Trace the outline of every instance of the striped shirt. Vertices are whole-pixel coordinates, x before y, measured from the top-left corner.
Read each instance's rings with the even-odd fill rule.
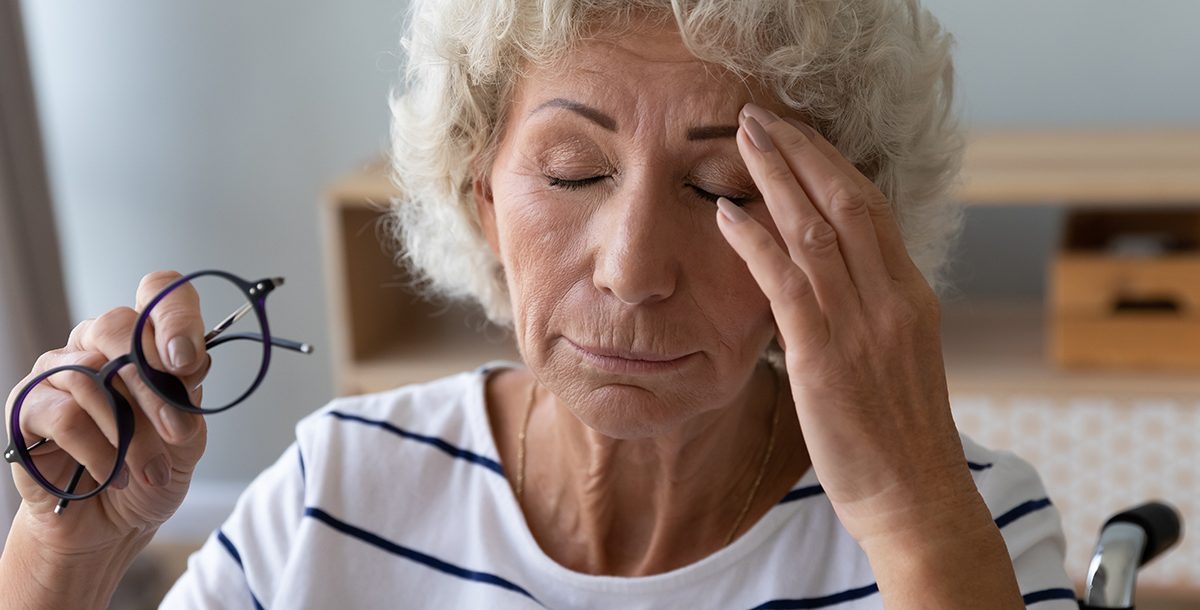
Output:
[[[296,441],[244,491],[228,519],[188,561],[188,569],[163,600],[162,608],[369,608],[402,607],[507,609],[640,608],[832,608],[850,610],[882,608],[881,598],[866,555],[840,524],[811,467],[741,538],[699,561],[661,574],[635,577],[592,575],[567,569],[545,554],[532,536],[499,461],[485,406],[485,378],[489,371],[523,364],[495,359],[474,370],[377,393],[334,399],[296,425]],[[1037,610],[1076,610],[1073,586],[1064,569],[1065,542],[1060,516],[1032,465],[1010,452],[986,449],[960,433],[974,479],[1007,544],[1026,605]]]

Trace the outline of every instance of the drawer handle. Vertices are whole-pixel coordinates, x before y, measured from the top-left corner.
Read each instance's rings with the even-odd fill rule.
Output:
[[[1167,297],[1153,297],[1145,298],[1123,297],[1118,297],[1115,304],[1114,313],[1131,312],[1145,313],[1144,312],[1178,313],[1181,308],[1179,302],[1175,298]]]

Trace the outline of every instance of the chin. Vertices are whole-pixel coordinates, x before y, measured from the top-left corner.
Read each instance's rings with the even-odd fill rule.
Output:
[[[662,436],[696,414],[690,408],[659,398],[647,390],[633,386],[612,384],[589,390],[578,400],[567,403],[574,414],[583,423],[600,434],[617,439],[635,439]]]
[[[711,406],[712,396],[720,394],[719,388],[713,387],[714,376],[702,360],[682,374],[644,375],[621,375],[598,370],[581,361],[577,354],[564,350],[546,350],[541,358],[525,360],[534,369],[540,382],[560,399],[582,423],[598,433],[617,439],[649,438],[665,435]]]

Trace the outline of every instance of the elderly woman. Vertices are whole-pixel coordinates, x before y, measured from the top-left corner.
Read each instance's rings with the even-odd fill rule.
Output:
[[[1059,516],[1031,465],[1011,453],[985,449],[957,431],[952,417],[939,341],[937,292],[948,246],[962,218],[945,200],[961,156],[961,136],[952,117],[951,37],[913,0],[741,0],[609,2],[441,0],[413,8],[405,88],[394,100],[394,168],[404,196],[394,207],[397,242],[431,294],[478,302],[492,321],[511,327],[523,362],[494,361],[460,374],[380,393],[336,399],[297,425],[297,442],[252,484],[165,599],[169,608],[427,607],[446,608],[1075,608]],[[130,560],[181,501],[204,446],[203,419],[141,402],[172,465],[166,472],[129,458],[132,477],[65,520],[48,516],[53,501],[24,486],[26,500],[4,559],[5,603],[62,607],[102,605]],[[77,334],[68,350],[100,350],[103,337],[130,337],[110,315]],[[201,325],[162,320],[161,329],[197,339]],[[138,294],[154,294],[173,274],[148,275]]]

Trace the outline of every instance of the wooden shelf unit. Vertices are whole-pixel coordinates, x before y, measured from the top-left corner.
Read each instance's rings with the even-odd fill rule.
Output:
[[[321,212],[329,306],[333,320],[331,331],[336,391],[340,396],[374,392],[457,373],[494,358],[517,359],[517,352],[503,330],[488,324],[483,313],[460,305],[433,304],[415,294],[411,287],[413,278],[393,258],[383,220],[395,190],[388,178],[385,162],[376,161],[334,183],[326,192]]]
[[[1060,205],[1115,206],[1152,204],[1195,206],[1200,204],[1200,125],[1182,125],[1177,127],[1112,129],[982,130],[968,134],[963,169],[964,184],[957,197],[967,204],[1031,205],[1052,204]]]

